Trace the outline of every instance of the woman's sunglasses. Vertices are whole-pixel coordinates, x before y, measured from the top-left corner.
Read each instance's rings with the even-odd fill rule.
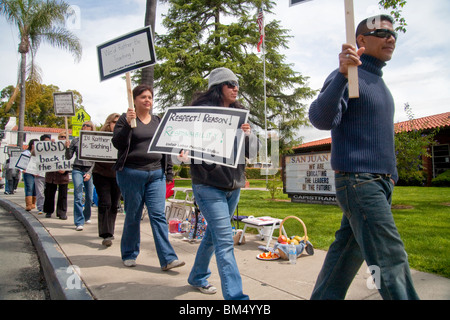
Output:
[[[226,81],[228,82],[224,82],[223,85],[227,85],[228,88],[232,89],[236,87],[239,87],[239,85],[237,81]]]
[[[391,36],[394,37],[395,40],[397,40],[398,34],[395,32],[391,30],[387,29],[377,29],[366,33],[364,33],[361,35],[368,36],[374,36],[380,38],[385,38],[389,39]]]

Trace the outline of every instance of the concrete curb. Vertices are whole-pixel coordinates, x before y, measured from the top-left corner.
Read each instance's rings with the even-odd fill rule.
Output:
[[[47,231],[37,218],[16,204],[8,200],[0,199],[0,205],[10,212],[24,225],[28,232],[37,251],[50,294],[51,300],[95,300],[87,288],[68,259],[63,253],[61,248],[51,235]]]

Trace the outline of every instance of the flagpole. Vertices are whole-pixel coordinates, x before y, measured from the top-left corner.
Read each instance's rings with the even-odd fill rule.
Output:
[[[263,36],[264,34],[262,46],[263,44],[263,55],[264,77],[264,125],[265,129],[266,147],[266,151],[265,149],[266,155],[266,188],[268,188],[269,184],[269,180],[268,172],[269,174],[269,169],[267,165],[268,161],[267,142],[267,98],[266,89],[267,91],[266,82],[266,41],[265,26],[266,22],[264,18],[264,10],[263,12]]]

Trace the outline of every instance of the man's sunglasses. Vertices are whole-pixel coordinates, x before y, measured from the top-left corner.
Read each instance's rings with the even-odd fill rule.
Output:
[[[237,81],[226,81],[228,82],[224,82],[223,85],[227,85],[228,87],[228,88],[232,89],[236,87],[239,87],[239,85]]]
[[[395,40],[397,40],[398,34],[395,32],[391,30],[387,29],[377,29],[363,34],[361,35],[368,36],[374,36],[380,38],[385,38],[389,39],[391,36],[394,37]]]

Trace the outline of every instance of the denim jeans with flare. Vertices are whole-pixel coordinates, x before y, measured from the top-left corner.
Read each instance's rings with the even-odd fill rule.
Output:
[[[140,226],[144,203],[147,207],[153,236],[157,253],[161,268],[178,259],[176,254],[172,246],[169,241],[168,230],[168,225],[165,216],[165,210],[166,178],[163,170],[145,171],[124,167],[122,171],[117,171],[116,177],[120,189],[124,199],[125,219],[121,243],[121,250],[122,260],[135,260],[139,254],[140,250]]]
[[[84,181],[85,172],[74,169],[72,172],[72,178],[74,186],[74,222],[76,226],[83,226],[87,220],[90,220],[91,216],[91,208],[93,196],[93,181],[92,176],[88,181]],[[83,192],[85,193],[84,208],[83,207]]]
[[[229,191],[225,191],[211,186],[200,184],[192,184],[195,200],[207,223],[207,228],[204,236],[199,246],[193,267],[188,278],[188,283],[199,288],[208,285],[208,279],[211,273],[209,266],[212,255],[215,253],[217,265],[221,281],[222,293],[226,300],[246,300],[250,298],[243,293],[242,281],[234,254],[234,244],[231,223],[231,218],[239,201],[240,193],[240,189]]]

